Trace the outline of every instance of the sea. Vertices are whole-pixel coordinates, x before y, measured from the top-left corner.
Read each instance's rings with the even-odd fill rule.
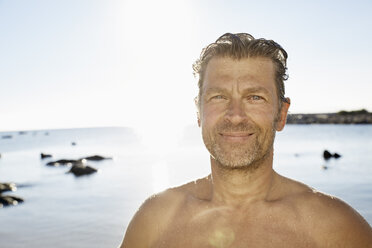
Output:
[[[0,208],[0,248],[41,247],[97,248],[106,247],[119,247],[128,224],[137,209],[146,198],[169,187],[173,187],[210,174],[209,155],[202,142],[199,128],[190,126],[184,129],[182,134],[171,144],[156,141],[147,143],[136,129],[119,127],[0,132],[0,182],[14,182],[17,186],[17,191],[2,193],[6,195],[14,195],[23,198],[24,202],[14,206]],[[283,132],[277,133],[274,149],[274,168],[278,173],[302,182],[320,191],[340,198],[359,212],[372,225],[372,125],[287,125]],[[45,165],[49,162],[60,159],[79,159],[93,154],[113,158],[101,161],[88,161],[88,165],[98,169],[97,173],[77,177],[68,172],[69,166],[52,167]],[[342,155],[339,159],[324,160],[322,156],[325,150]],[[52,158],[41,159],[40,153],[52,154]]]

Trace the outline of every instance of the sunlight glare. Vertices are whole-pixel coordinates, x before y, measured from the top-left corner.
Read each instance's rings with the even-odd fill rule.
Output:
[[[125,68],[126,72],[123,91],[128,92],[122,100],[121,106],[125,106],[123,118],[123,123],[128,123],[128,116],[134,121],[130,124],[144,134],[144,139],[158,147],[163,147],[175,141],[178,136],[173,134],[182,132],[185,126],[195,122],[195,109],[193,103],[193,99],[196,94],[196,84],[192,74],[191,64],[198,54],[192,51],[192,42],[195,36],[195,31],[193,27],[194,18],[189,3],[185,1],[178,1],[163,0],[159,1],[126,1],[123,6],[124,30],[122,39],[124,43],[123,54],[125,58]]]

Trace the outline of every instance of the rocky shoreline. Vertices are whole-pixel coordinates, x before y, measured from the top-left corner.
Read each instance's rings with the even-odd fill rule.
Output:
[[[307,114],[289,114],[287,118],[287,124],[372,124],[372,114],[366,110],[362,109],[363,110],[351,111],[342,111],[335,113],[329,113]]]

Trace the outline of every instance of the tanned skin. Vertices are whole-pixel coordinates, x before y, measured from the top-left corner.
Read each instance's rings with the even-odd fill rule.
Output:
[[[364,248],[372,248],[372,230],[368,223],[351,207],[339,199],[319,192],[299,182],[284,177],[273,171],[273,144],[269,141],[274,139],[272,129],[279,132],[284,128],[289,104],[284,102],[279,107],[274,78],[274,65],[270,59],[260,57],[235,60],[228,57],[218,57],[212,59],[207,66],[200,107],[200,117],[198,122],[202,129],[204,141],[211,154],[211,174],[206,177],[152,196],[138,210],[128,227],[121,248],[184,248],[188,247],[197,248],[227,247],[242,248],[288,247],[299,248],[305,247]],[[229,157],[228,148],[234,149],[232,153],[244,156],[244,151],[234,147],[244,146],[250,151],[254,151],[255,140],[261,147],[250,165],[239,166],[240,158],[230,157],[237,165],[223,165],[220,161]],[[241,123],[249,123],[251,129],[239,132],[227,131],[214,132],[221,122],[227,122],[237,126]],[[221,146],[217,151],[222,151],[222,159],[217,160],[212,147],[213,141]]]

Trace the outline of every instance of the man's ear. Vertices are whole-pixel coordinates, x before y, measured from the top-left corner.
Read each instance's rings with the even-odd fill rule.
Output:
[[[286,101],[283,101],[282,104],[281,108],[278,114],[278,118],[275,127],[276,131],[282,131],[286,123],[288,112],[288,110],[290,106],[290,98],[286,98]]]

